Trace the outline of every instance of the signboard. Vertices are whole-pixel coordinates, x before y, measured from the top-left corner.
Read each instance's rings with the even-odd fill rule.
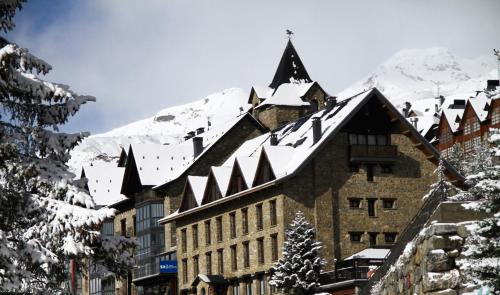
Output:
[[[177,273],[177,261],[169,260],[160,260],[160,264],[159,265],[160,269],[160,273]]]

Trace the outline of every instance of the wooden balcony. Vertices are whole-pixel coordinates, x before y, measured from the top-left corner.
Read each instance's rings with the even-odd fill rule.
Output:
[[[357,145],[350,145],[349,150],[349,158],[351,163],[364,164],[362,163],[377,164],[392,163],[396,161],[398,153],[397,146],[395,145]]]

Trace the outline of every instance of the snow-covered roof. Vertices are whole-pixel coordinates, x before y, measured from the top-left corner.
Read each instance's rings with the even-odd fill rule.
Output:
[[[464,112],[464,109],[458,109],[446,108],[442,110],[442,114],[444,114],[446,119],[447,120],[452,132],[456,132],[458,130],[460,123],[462,117]]]
[[[344,260],[349,260],[362,258],[367,259],[385,259],[389,253],[390,249],[371,248],[367,248],[348,257]]]
[[[475,97],[471,97],[468,101],[471,105],[478,117],[481,122],[482,122],[487,119],[488,112],[488,108],[487,106],[491,104],[491,99],[487,97],[486,93],[482,92]]]
[[[202,201],[207,178],[206,176],[188,176],[187,179],[190,185],[196,201],[198,205],[200,205]]]
[[[255,176],[256,169],[258,164],[258,158],[256,157],[250,157],[240,156],[242,157],[237,157],[236,160],[237,161],[243,175],[243,177],[247,185],[247,187],[251,187],[253,183]]]
[[[312,86],[315,82],[309,82],[305,83],[284,83],[279,86],[274,93],[270,95],[268,94],[266,98],[262,103],[257,106],[257,108],[261,108],[265,106],[274,105],[299,106],[310,106],[309,102],[304,101],[302,98]]]
[[[178,178],[195,162],[193,143],[192,138],[175,145],[143,144],[131,144],[131,148],[133,153],[142,186],[155,186],[163,184]],[[203,152],[197,158],[201,156],[229,130],[231,129],[246,116],[246,113],[223,124],[195,136],[203,138]]]
[[[125,168],[121,167],[117,167],[116,163],[111,163],[99,162],[91,165],[82,167],[86,177],[88,180],[87,184],[89,189],[90,194],[93,198],[96,205],[104,206],[114,204],[127,198],[120,193],[124,172]]]
[[[433,115],[427,115],[423,116],[415,116],[406,118],[408,121],[414,125],[414,122],[411,121],[417,119],[416,125],[416,129],[424,136],[428,133],[431,128],[436,125],[439,124],[439,119]]]
[[[229,167],[221,166],[222,167],[213,166],[212,168],[211,166],[211,171],[216,181],[222,196],[225,196],[227,191],[230,179],[232,168],[233,167]]]
[[[234,164],[234,159],[245,159],[248,170],[242,173],[249,175],[255,175],[257,164],[264,154],[268,159],[275,176],[274,180],[268,183],[279,182],[299,171],[320,148],[324,142],[328,140],[342,128],[347,122],[364,104],[369,98],[375,96],[383,100],[383,104],[391,105],[377,89],[372,89],[352,97],[338,101],[332,109],[324,109],[311,116],[302,118],[279,129],[274,131],[277,137],[278,145],[271,145],[270,138],[270,132],[247,141],[236,150],[223,165],[226,171],[226,185],[229,181],[231,168]],[[312,123],[315,118],[319,118],[321,122],[321,138],[315,143],[313,139]],[[222,198],[203,205],[200,207],[211,206],[232,198],[234,196],[226,196],[221,189]],[[420,138],[428,150],[438,159],[438,153],[422,136]],[[411,128],[411,124],[407,124],[414,136],[418,136],[418,131]],[[191,208],[175,216],[186,214],[197,208]],[[174,216],[163,217],[162,222],[168,222]],[[248,186],[247,192],[256,187]],[[239,192],[233,195],[238,196],[244,192]],[[398,112],[394,107],[393,112]],[[455,173],[454,168],[449,168]]]
[[[258,97],[261,99],[266,99],[269,97],[271,97],[274,91],[275,90],[267,86],[253,86],[253,89]]]

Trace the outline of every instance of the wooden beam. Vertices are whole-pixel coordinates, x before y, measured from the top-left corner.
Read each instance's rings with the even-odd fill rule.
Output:
[[[392,117],[390,121],[390,122],[394,122],[398,121],[398,118],[396,117]]]
[[[412,132],[408,129],[406,129],[401,132],[405,135],[406,135],[411,133]]]
[[[412,145],[415,147],[419,147],[423,146],[423,143],[421,142],[419,142]]]

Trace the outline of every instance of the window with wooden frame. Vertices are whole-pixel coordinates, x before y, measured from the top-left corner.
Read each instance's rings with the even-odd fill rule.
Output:
[[[397,233],[391,232],[387,233],[384,233],[384,237],[386,245],[387,244],[394,244],[396,241]]]
[[[361,207],[361,203],[362,199],[360,198],[350,198],[348,199],[349,203],[349,208],[354,209],[360,209]]]
[[[233,245],[230,247],[231,251],[231,266],[233,271],[236,271],[238,266],[237,265],[237,245]]]
[[[206,220],[204,224],[205,224],[205,239],[206,245],[210,245],[211,243],[211,222],[210,220]]]
[[[257,204],[255,208],[256,208],[256,229],[258,230],[262,230],[263,228],[263,207],[262,203],[258,204]]]
[[[181,248],[183,253],[185,253],[187,250],[187,231],[185,228],[181,230]]]
[[[218,242],[222,242],[223,240],[222,217],[223,216],[220,216],[216,218],[216,222],[217,240]]]
[[[250,256],[249,241],[247,241],[242,243],[243,245],[243,253],[244,263],[244,267],[247,268],[250,266]]]
[[[271,247],[272,259],[273,261],[277,261],[278,259],[278,243],[277,234],[273,234],[272,236],[271,234]]]
[[[353,242],[361,242],[363,233],[361,232],[349,232],[350,241]]]
[[[230,232],[231,238],[236,238],[236,214],[237,213],[233,212],[229,214],[230,220]]]
[[[221,275],[224,273],[224,264],[223,249],[218,249],[217,251],[218,269],[218,274]]]
[[[198,225],[196,224],[192,226],[192,239],[193,249],[198,249]]]
[[[212,252],[208,252],[205,254],[206,262],[206,273],[207,275],[211,275],[212,273]]]
[[[389,198],[386,198],[382,199],[382,205],[383,209],[395,209],[396,201],[395,199]]]
[[[260,264],[264,264],[264,238],[262,237],[263,238],[258,238],[257,241],[258,259],[258,263]]]
[[[453,136],[448,127],[441,132],[440,141],[441,143],[445,144],[451,142],[453,138]]]
[[[242,232],[244,235],[248,234],[248,208],[243,208],[242,210],[241,208],[242,218]]]
[[[277,224],[277,213],[276,200],[271,200],[269,201],[270,207],[270,222],[271,226],[273,226]]]
[[[500,124],[500,107],[497,107],[493,109],[491,117],[491,124],[493,125]]]

